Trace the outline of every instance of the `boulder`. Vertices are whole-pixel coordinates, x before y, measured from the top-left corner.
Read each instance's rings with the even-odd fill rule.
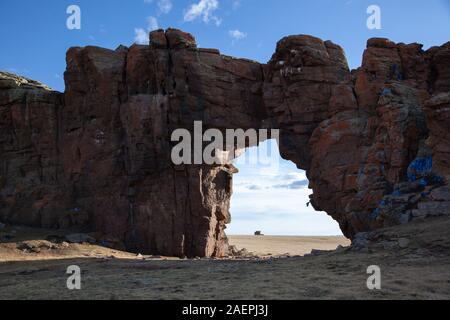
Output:
[[[450,186],[445,186],[433,190],[431,193],[430,198],[435,201],[445,201],[449,202],[450,200]]]
[[[420,217],[420,218],[429,217],[434,217],[439,216],[450,215],[450,202],[439,202],[434,201],[430,202],[425,202],[419,203],[418,208],[417,210],[413,210],[413,216],[417,218]]]

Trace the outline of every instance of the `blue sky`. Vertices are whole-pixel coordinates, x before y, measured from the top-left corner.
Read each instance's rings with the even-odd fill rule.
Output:
[[[281,159],[277,144],[273,139],[262,144],[257,148],[251,148],[243,155],[237,159],[235,165],[241,171],[234,176],[233,187],[234,192],[231,203],[232,222],[226,230],[227,234],[238,235],[244,235],[253,234],[256,230],[268,235],[309,235],[313,236],[328,235],[338,235],[342,234],[336,222],[325,213],[315,211],[311,206],[307,206],[311,192],[308,188],[308,181],[304,171],[298,170],[294,163]]]
[[[310,34],[326,40],[330,39],[344,48],[351,68],[358,68],[368,37],[386,37],[398,42],[420,42],[427,48],[450,41],[450,0],[313,0],[89,0],[42,0],[38,1],[0,0],[0,39],[2,46],[0,53],[0,69],[19,74],[38,80],[57,90],[64,91],[65,53],[70,46],[94,45],[113,49],[121,44],[129,46],[136,41],[145,41],[147,31],[156,27],[164,28],[175,27],[193,33],[201,47],[218,48],[225,54],[253,59],[262,62],[268,61],[273,53],[277,41],[284,36],[294,34]],[[297,170],[292,163],[281,161],[279,173],[268,172],[264,168],[243,165],[235,181],[237,191],[233,199],[232,213],[235,221],[230,227],[229,233],[252,233],[258,228],[269,234],[338,234],[339,230],[334,222],[324,214],[316,213],[306,206],[308,192],[306,188],[294,189],[287,187],[290,183],[301,184],[305,174]],[[81,10],[81,30],[67,30],[66,23],[68,16],[66,10],[69,5],[78,5]],[[381,30],[369,30],[366,25],[368,5],[378,5],[381,10]],[[262,184],[263,188],[249,188],[249,181],[255,184]]]
[[[12,71],[41,81],[58,90],[64,90],[63,74],[65,67],[65,51],[72,46],[95,45],[115,49],[119,44],[130,45],[134,42],[136,28],[149,29],[148,17],[156,18],[158,26],[163,28],[172,27],[180,28],[194,34],[200,46],[218,48],[225,54],[253,59],[265,63],[272,55],[277,41],[284,36],[292,34],[310,34],[325,39],[330,39],[344,47],[351,67],[355,68],[360,64],[362,53],[368,37],[388,37],[397,42],[419,42],[428,47],[450,41],[450,0],[313,0],[126,0],[26,0],[0,0],[0,38],[2,45],[0,52],[0,70]],[[382,11],[382,30],[370,30],[366,28],[367,7],[372,4],[378,4]],[[81,8],[81,30],[70,30],[66,29],[67,7],[74,4]],[[192,5],[202,2],[217,3],[217,7],[209,5],[207,15],[186,15]],[[229,31],[240,31],[234,34],[245,38],[234,39]],[[171,3],[169,11],[167,5],[161,5],[161,1]]]

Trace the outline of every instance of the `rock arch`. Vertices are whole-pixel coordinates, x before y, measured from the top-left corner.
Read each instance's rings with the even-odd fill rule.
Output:
[[[4,73],[0,77],[1,148],[0,195],[0,221],[54,228],[84,226],[121,238],[129,250],[178,256],[224,256],[228,249],[224,227],[229,221],[229,208],[234,168],[230,166],[173,166],[170,159],[170,133],[177,128],[191,129],[194,121],[202,121],[205,128],[281,128],[281,155],[306,171],[314,192],[311,201],[316,210],[325,211],[336,220],[347,237],[352,238],[358,233],[408,221],[420,212],[420,203],[431,200],[424,193],[447,183],[449,173],[449,146],[448,107],[450,103],[450,43],[424,51],[419,44],[396,44],[384,39],[371,39],[365,52],[362,67],[350,72],[343,51],[338,45],[309,36],[289,36],[280,41],[271,60],[266,64],[221,55],[218,50],[197,48],[194,36],[175,29],[152,31],[150,46],[136,45],[109,50],[95,47],[72,48],[67,52],[66,89],[62,95],[30,80]],[[410,163],[432,158],[432,166],[419,166],[414,179],[408,179]]]

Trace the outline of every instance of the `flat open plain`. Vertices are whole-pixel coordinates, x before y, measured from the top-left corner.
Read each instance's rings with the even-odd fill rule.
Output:
[[[19,229],[14,239],[0,244],[0,299],[229,299],[450,299],[450,244],[448,236],[450,222],[449,218],[440,218],[432,221],[413,223],[384,231],[382,235],[385,248],[355,250],[346,247],[335,251],[304,256],[295,256],[313,248],[323,249],[347,242],[341,238],[293,237],[231,237],[231,243],[264,254],[264,256],[222,259],[206,259],[188,260],[173,258],[138,255],[88,244],[53,243],[45,239],[43,232],[32,232],[28,229]],[[66,268],[74,264],[81,268],[82,290],[67,290],[66,283],[68,276]],[[382,280],[382,290],[371,291],[367,287],[367,267],[377,265],[381,268]],[[291,254],[290,258],[268,257],[269,252],[275,255]],[[402,247],[393,246],[401,239]],[[411,240],[405,241],[411,234],[416,235]],[[11,232],[8,228],[3,232]]]

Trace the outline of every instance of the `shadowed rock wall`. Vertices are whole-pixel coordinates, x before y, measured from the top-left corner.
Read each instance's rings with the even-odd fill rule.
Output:
[[[271,60],[266,64],[223,56],[217,50],[197,48],[193,36],[178,30],[152,32],[150,46],[119,47],[115,51],[94,47],[72,48],[67,52],[66,89],[64,94],[52,91],[38,83],[6,73],[0,75],[0,221],[52,228],[86,227],[123,240],[129,250],[180,256],[224,256],[228,249],[224,228],[230,221],[229,207],[235,167],[199,165],[176,166],[171,163],[171,133],[181,127],[192,131],[194,121],[203,121],[203,129],[271,128],[281,129],[280,147],[281,155],[306,171],[314,193],[311,200],[316,209],[325,211],[338,221],[345,235],[352,238],[359,233],[428,216],[432,213],[449,214],[450,131],[449,122],[450,94],[450,44],[423,51],[419,44],[396,44],[384,39],[369,39],[361,69],[350,72],[342,49],[333,43],[308,36],[291,36],[281,40]]]

